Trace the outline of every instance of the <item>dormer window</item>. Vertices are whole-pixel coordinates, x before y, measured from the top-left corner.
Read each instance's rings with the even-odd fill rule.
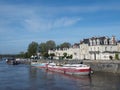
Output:
[[[100,41],[101,40],[97,39],[97,45],[100,45]]]
[[[96,41],[94,39],[93,41],[93,45],[96,45]]]

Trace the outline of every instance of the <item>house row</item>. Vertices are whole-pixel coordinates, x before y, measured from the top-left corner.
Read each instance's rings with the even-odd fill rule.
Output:
[[[49,54],[54,53],[55,55],[54,59],[55,57],[55,59],[59,59],[59,57],[62,57],[64,53],[67,53],[68,57],[70,55],[72,55],[72,59],[80,59],[84,60],[82,59],[95,60],[104,60],[117,59],[115,58],[119,59],[120,57],[120,41],[117,41],[115,37],[116,36],[112,36],[111,38],[103,36],[104,37],[93,37],[84,39],[77,44],[75,44],[70,48],[59,49],[53,50],[49,50],[48,52]]]

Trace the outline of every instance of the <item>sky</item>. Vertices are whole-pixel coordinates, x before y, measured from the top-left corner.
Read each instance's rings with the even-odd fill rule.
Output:
[[[111,37],[112,35],[116,36],[116,40],[120,40],[120,0],[0,0],[0,54],[16,54],[22,52],[26,52],[29,44],[33,41],[37,42],[39,45],[41,42],[45,42],[49,40],[52,40],[56,42],[56,44],[60,44],[64,42],[68,42],[72,44],[77,43],[79,43],[82,39],[96,36],[100,37],[101,36],[106,36]]]

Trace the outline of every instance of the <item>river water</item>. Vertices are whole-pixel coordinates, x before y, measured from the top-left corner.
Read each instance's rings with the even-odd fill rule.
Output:
[[[74,76],[62,74],[54,72],[47,71],[42,69],[37,69],[39,68],[32,67],[29,65],[8,65],[4,62],[6,61],[0,61],[0,90],[120,90],[120,75],[110,73],[96,72],[90,76]]]

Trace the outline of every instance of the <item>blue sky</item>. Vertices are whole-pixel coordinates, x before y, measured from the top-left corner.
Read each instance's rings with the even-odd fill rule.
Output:
[[[76,43],[77,43],[84,38],[88,38],[94,36],[107,36],[112,37],[110,36],[115,35],[118,41],[120,38],[120,0],[0,0],[0,54],[12,54],[19,53],[22,51],[27,51],[28,44],[29,44],[33,41],[35,41],[39,43],[48,41],[49,40],[53,40],[58,44],[65,42]]]

